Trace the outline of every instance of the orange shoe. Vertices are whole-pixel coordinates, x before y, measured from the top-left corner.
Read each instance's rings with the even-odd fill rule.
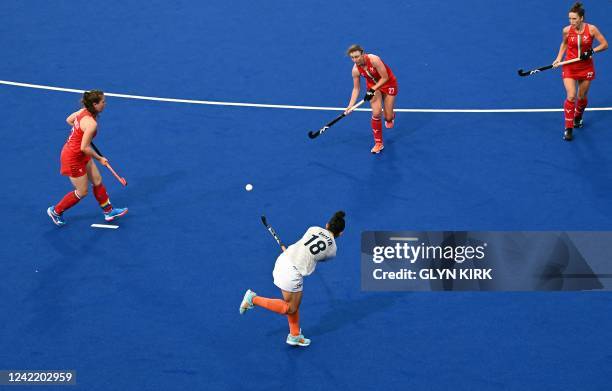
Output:
[[[383,143],[375,143],[374,147],[371,149],[371,153],[376,154],[380,153],[384,148],[384,147]]]

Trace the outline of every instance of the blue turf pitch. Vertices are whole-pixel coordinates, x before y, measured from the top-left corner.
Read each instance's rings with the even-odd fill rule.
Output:
[[[305,135],[336,116],[337,112],[194,105],[108,98],[96,142],[130,184],[123,190],[107,171],[102,172],[114,205],[131,208],[117,230],[95,230],[89,224],[104,222],[92,194],[65,215],[69,225],[57,230],[44,212],[70,189],[67,179],[59,175],[59,152],[69,131],[64,118],[78,107],[79,94],[0,86],[2,245],[0,249],[0,369],[77,369],[78,390],[304,389],[541,390],[610,389],[612,302],[608,293],[366,293],[360,291],[359,234],[366,230],[611,230],[612,158],[611,111],[588,112],[573,144],[562,142],[562,113],[399,113],[395,130],[385,130],[386,148],[380,156],[370,155],[369,113],[356,112],[313,141]],[[138,2],[4,2],[0,4],[0,79],[80,89],[98,88],[117,93],[205,100],[338,107],[349,102],[351,63],[343,51],[357,41],[390,65],[399,81],[398,108],[560,108],[565,94],[557,70],[519,79],[515,70],[549,64],[557,53],[570,2],[543,1],[527,6],[486,1],[438,2],[383,1],[378,4],[317,1],[308,3],[160,1]],[[347,231],[338,241],[338,256],[306,279],[300,324],[313,344],[305,350],[286,346],[287,320],[258,308],[240,318],[237,307],[247,287],[265,296],[279,296],[270,276],[278,248],[258,219],[264,213],[286,243],[294,242],[310,225],[323,224],[338,208],[347,211]],[[612,51],[596,56],[597,76],[590,93],[590,107],[612,107]],[[600,0],[587,5],[587,18],[612,40],[611,3]],[[243,191],[246,182],[255,185],[252,192]]]

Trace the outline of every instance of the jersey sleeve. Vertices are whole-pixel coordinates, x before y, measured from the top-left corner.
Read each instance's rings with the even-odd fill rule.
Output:
[[[335,241],[332,236],[332,244],[328,246],[324,254],[323,258],[319,260],[320,262],[329,260],[330,259],[335,257],[336,255],[337,247]]]
[[[328,254],[327,259],[330,259],[336,257],[337,247],[334,241],[334,244],[330,250],[330,253]]]

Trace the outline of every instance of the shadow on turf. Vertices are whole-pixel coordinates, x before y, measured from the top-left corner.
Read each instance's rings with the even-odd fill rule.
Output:
[[[356,300],[335,300],[331,301],[331,310],[323,314],[317,324],[308,326],[304,333],[309,337],[319,336],[339,330],[347,326],[352,325],[361,320],[373,314],[386,311],[390,308],[394,306],[396,302],[402,298],[405,294],[397,293],[373,293]],[[287,332],[287,327],[281,327],[269,332],[267,336],[276,336]]]
[[[136,179],[132,185],[129,196],[130,200],[137,200],[141,204],[148,204],[153,203],[154,196],[176,188],[176,183],[182,182],[187,177],[189,173],[187,170],[177,170],[169,173],[151,176],[141,177]]]
[[[341,329],[348,325],[353,325],[357,322],[375,313],[384,312],[395,305],[396,301],[400,299],[401,295],[396,293],[392,294],[371,294],[365,297],[355,300],[336,300],[331,303],[332,309],[321,316],[319,323],[313,326],[308,327],[308,336],[318,336]]]

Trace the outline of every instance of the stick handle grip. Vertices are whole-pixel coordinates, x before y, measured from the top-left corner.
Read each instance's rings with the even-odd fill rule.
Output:
[[[314,132],[312,131],[311,130],[308,134],[311,139],[313,139],[317,137],[337,122],[343,118],[347,115],[344,111],[343,113],[327,124],[319,130]],[[360,106],[365,103],[365,99],[363,99],[348,109],[346,112],[350,112],[354,110]]]
[[[362,100],[358,102],[347,111],[352,111],[364,104],[366,102],[365,99],[362,99]]]
[[[119,176],[111,166],[108,162],[106,165],[106,166],[115,177],[124,187],[127,186],[127,182],[125,179],[125,178]]]
[[[90,144],[91,146],[97,154],[103,157],[104,156],[92,141]]]
[[[346,113],[342,113],[341,115],[337,117],[325,126],[329,127],[333,125],[337,122],[343,118],[347,115]],[[358,102],[346,111],[351,112],[365,103],[365,100],[362,99],[362,100]]]
[[[127,186],[127,182],[124,177],[120,177],[110,165],[108,162],[104,164],[115,177],[123,186]],[[92,141],[90,144],[91,146],[97,154],[103,157],[104,157],[100,151],[95,145]]]
[[[578,57],[577,58],[561,62],[558,65],[560,66],[577,62],[582,60]],[[552,66],[553,65],[549,66],[552,67]]]

